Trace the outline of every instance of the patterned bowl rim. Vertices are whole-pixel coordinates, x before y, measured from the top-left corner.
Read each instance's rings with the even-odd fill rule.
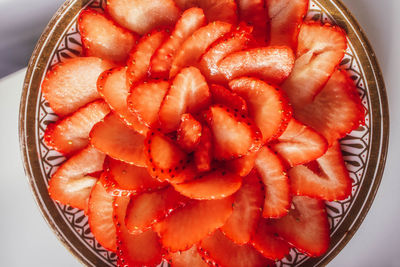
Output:
[[[78,239],[67,242],[62,229],[58,228],[51,213],[46,207],[40,196],[48,193],[36,187],[36,179],[39,169],[39,162],[34,156],[38,154],[35,142],[35,133],[33,128],[36,109],[36,100],[32,96],[40,90],[40,81],[52,53],[51,49],[44,49],[48,47],[54,47],[63,34],[65,28],[81,9],[86,6],[92,0],[69,0],[64,3],[55,14],[43,32],[35,48],[29,63],[23,87],[20,105],[19,124],[19,132],[20,146],[25,172],[31,187],[34,196],[43,216],[61,242],[81,263],[89,266],[96,262],[93,256],[80,254],[80,250],[85,248]],[[348,229],[343,238],[337,242],[332,250],[322,261],[317,258],[307,262],[307,265],[326,265],[340,252],[354,235],[366,216],[372,204],[383,176],[389,141],[389,113],[386,92],[383,77],[375,55],[369,41],[355,18],[340,0],[315,0],[327,9],[330,15],[335,18],[337,24],[347,30],[349,38],[356,38],[355,49],[359,55],[361,51],[366,55],[360,60],[362,65],[369,65],[366,76],[375,78],[367,81],[370,88],[371,107],[375,112],[371,114],[373,123],[370,127],[375,129],[371,144],[373,148],[370,155],[374,159],[369,161],[367,168],[368,170],[371,164],[375,164],[372,174],[374,178],[373,182],[363,194],[366,200],[359,213],[352,217],[348,224]],[[31,86],[36,83],[36,87]]]

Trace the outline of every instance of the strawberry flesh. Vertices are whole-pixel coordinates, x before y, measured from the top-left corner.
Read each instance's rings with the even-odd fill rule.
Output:
[[[246,22],[254,27],[254,31],[253,34],[261,44],[267,42],[267,22],[268,16],[267,11],[265,5],[266,0],[238,0],[238,10],[239,16],[241,20]]]
[[[233,160],[227,161],[225,162],[227,169],[228,169],[235,173],[236,173],[242,177],[249,175],[252,170],[253,170],[258,150],[247,155]]]
[[[242,113],[246,115],[248,114],[248,110],[246,101],[240,96],[234,92],[228,89],[223,86],[215,84],[210,85],[210,90],[212,97],[212,103],[215,104],[220,104],[228,107],[232,109],[236,112],[238,112]]]
[[[201,123],[196,120],[192,115],[188,114],[183,114],[181,118],[181,122],[179,127],[177,131],[177,141],[180,147],[184,150],[189,153],[194,151],[199,143],[200,141],[201,136],[202,132],[202,127]]]
[[[201,255],[198,251],[197,245],[193,245],[190,249],[173,253],[169,253],[168,256],[169,261],[172,267],[185,267],[189,266],[194,267],[209,267],[209,265],[203,259]]]
[[[197,170],[200,172],[205,172],[211,170],[211,163],[213,159],[213,153],[212,134],[210,128],[206,126],[202,126],[202,132],[199,144],[194,152],[194,158]]]

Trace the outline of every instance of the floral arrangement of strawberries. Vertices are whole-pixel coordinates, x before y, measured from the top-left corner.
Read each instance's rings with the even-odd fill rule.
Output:
[[[288,254],[291,247],[315,258],[328,251],[330,240],[329,226],[324,201],[342,200],[350,195],[352,182],[346,169],[338,141],[364,122],[364,110],[354,85],[345,72],[338,68],[347,46],[346,33],[336,26],[304,20],[309,0],[108,0],[105,13],[87,8],[80,13],[78,24],[82,39],[84,56],[70,59],[56,65],[47,73],[42,85],[43,95],[60,119],[47,127],[45,138],[47,145],[69,157],[51,177],[48,194],[56,201],[85,211],[93,234],[101,245],[117,254],[119,266],[155,266],[165,259],[173,266],[274,266],[276,261]]]

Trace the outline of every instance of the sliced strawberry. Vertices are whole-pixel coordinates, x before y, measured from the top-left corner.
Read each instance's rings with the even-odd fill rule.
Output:
[[[133,48],[138,37],[125,29],[118,26],[111,20],[107,18],[104,14],[98,12],[92,9],[85,9],[79,14],[78,23],[79,31],[81,35],[84,53],[87,56],[93,56],[121,63],[125,62],[131,49]]]
[[[290,177],[292,193],[296,195],[304,195],[330,201],[334,201],[346,199],[351,193],[351,189],[352,181],[346,168],[342,155],[339,142],[335,142],[322,157],[311,163],[311,165],[302,166],[297,166],[289,170],[289,177]]]
[[[293,52],[290,48],[283,46],[270,46],[266,47],[254,48],[233,53],[224,58],[219,65],[219,70],[228,81],[239,77],[246,76],[254,77],[276,84],[281,84],[290,74],[293,68],[295,59]]]
[[[238,191],[242,184],[242,178],[238,175],[230,172],[224,169],[218,169],[200,176],[193,180],[185,183],[175,184],[173,185],[176,190],[183,195],[188,197],[192,199],[204,200],[211,199],[220,199],[225,198],[233,194]]]
[[[245,244],[249,242],[251,237],[256,229],[258,221],[261,216],[265,193],[264,191],[264,187],[257,173],[254,171],[248,176],[244,178],[242,186],[238,192],[234,194],[235,199],[233,205],[233,212],[225,224],[221,229],[223,233],[237,244]]]
[[[115,114],[111,113],[105,117],[104,120],[96,124],[90,132],[90,140],[92,145],[100,151],[104,152],[109,156],[116,159],[142,167],[146,167],[144,152],[144,137],[130,128],[128,128]]]
[[[163,246],[173,252],[186,250],[223,225],[231,214],[232,210],[233,196],[219,200],[212,200],[194,201],[189,203],[184,207],[174,212],[162,222],[154,225],[155,231],[160,235]]]
[[[74,112],[83,106],[99,98],[100,97],[97,91],[96,83],[99,76],[102,72],[113,67],[112,63],[108,61],[93,57],[77,57],[65,61],[54,66],[46,75],[42,84],[42,91],[43,95],[48,102],[55,113],[60,116],[65,116]]]
[[[228,107],[232,109],[236,112],[239,112],[244,114],[247,115],[248,111],[247,105],[245,100],[242,97],[228,89],[220,85],[214,84],[213,83],[210,87],[210,91],[212,96],[212,100],[213,104],[220,104]]]
[[[211,170],[211,164],[213,157],[212,135],[211,130],[207,126],[203,126],[202,129],[202,133],[199,144],[196,149],[194,153],[194,158],[197,169],[200,172],[205,172]]]
[[[128,206],[125,221],[127,227],[131,233],[140,233],[150,228],[153,224],[162,220],[175,210],[186,205],[188,199],[180,194],[171,187],[169,187],[153,192],[139,194],[141,195],[132,196]]]
[[[258,153],[255,163],[255,167],[260,175],[265,187],[265,196],[263,212],[263,217],[268,218],[278,218],[284,216],[288,213],[290,206],[290,192],[289,181],[281,160],[271,150],[264,146]]]
[[[256,38],[261,42],[259,43],[265,43],[267,40],[267,26],[268,16],[265,4],[266,0],[238,0],[238,10],[239,16],[242,21],[245,21],[254,27],[254,31],[253,33]]]
[[[227,169],[231,170],[233,172],[238,174],[242,177],[244,177],[250,174],[250,173],[253,169],[257,155],[258,150],[254,152],[248,154],[248,155],[232,160],[226,162]]]
[[[154,81],[150,81],[138,84],[132,88],[127,100],[130,111],[136,114],[139,120],[143,123],[150,128],[155,127],[158,123],[158,113],[160,109],[161,104],[170,86],[169,82],[156,80]]]
[[[174,79],[172,85],[167,94],[161,106],[159,113],[159,117],[162,129],[166,132],[171,132],[175,130],[179,127],[181,116],[185,113],[196,113],[207,107],[210,102],[210,92],[206,81],[204,77],[198,69],[194,67],[189,67],[181,70],[179,74]]]
[[[176,24],[174,29],[170,37],[156,52],[153,57],[151,61],[151,75],[154,77],[161,77],[168,78],[170,69],[174,58],[178,50],[181,46],[184,41],[189,37],[198,29],[206,24],[205,16],[202,9],[198,8],[190,8],[183,13],[181,17]]]
[[[109,195],[101,183],[97,182],[93,188],[91,192],[88,204],[88,220],[92,234],[93,234],[98,242],[105,248],[114,252],[117,250],[116,244],[117,238],[116,234],[116,230],[113,219],[113,208],[114,196]]]
[[[299,29],[308,10],[309,0],[266,0],[266,4],[268,12],[269,20],[269,34],[270,45],[284,45],[290,47],[295,51],[297,47],[297,40],[299,32]]]
[[[288,101],[279,88],[272,86],[261,80],[247,77],[243,77],[232,81],[229,84],[232,90],[243,98],[247,103],[250,117],[253,118],[256,124],[261,130],[263,138],[263,142],[267,142],[280,136],[286,128],[288,123],[292,116],[292,111]]]
[[[275,151],[291,166],[301,165],[314,160],[324,155],[328,147],[327,142],[324,137],[315,131],[311,128],[306,126],[299,122],[294,119],[292,119],[289,123],[285,131],[277,140],[270,144],[271,148]]]
[[[134,1],[118,0],[108,0],[106,10],[111,17],[118,23],[124,27],[141,35],[146,33],[155,28],[162,26],[173,26],[178,19],[180,14],[179,8],[175,4],[173,0],[156,0],[148,1],[138,0]]]
[[[180,125],[177,131],[177,141],[180,147],[186,151],[187,152],[193,152],[196,148],[200,141],[201,136],[202,132],[202,127],[201,123],[196,120],[193,116],[187,113],[182,115]]]
[[[169,261],[172,267],[189,267],[187,266],[194,267],[209,267],[209,265],[203,260],[201,255],[198,251],[197,245],[193,245],[190,249],[173,253],[169,253],[168,256]]]
[[[240,157],[248,154],[259,149],[261,145],[261,134],[259,130],[249,118],[233,111],[221,105],[216,106],[212,106],[207,113],[207,119],[213,134],[214,152],[215,159],[228,160]]]
[[[232,26],[231,24],[219,21],[209,23],[209,24],[196,30],[191,36],[184,41],[179,50],[178,50],[171,66],[170,77],[174,77],[183,68],[189,66],[196,66],[200,58],[206,51],[209,46],[215,41],[227,33],[231,31]]]
[[[265,258],[256,250],[252,246],[248,244],[242,245],[238,245],[229,240],[220,230],[216,230],[214,234],[203,239],[200,245],[201,250],[200,251],[206,258],[212,262],[217,266],[247,267],[270,267],[275,266],[275,262]]]
[[[49,182],[49,186],[48,188],[49,194],[52,199],[65,205],[84,210],[86,212],[88,208],[88,202],[91,191],[98,178],[89,175],[89,174],[103,170],[103,164],[105,155],[94,148],[89,146],[82,150],[70,158],[60,166],[60,167],[52,176]]]
[[[338,69],[331,77],[328,82],[318,95],[316,95],[312,103],[299,108],[295,114],[298,119],[305,124],[313,128],[324,136],[330,145],[347,134],[358,127],[359,125],[364,123],[365,111],[353,81],[348,76],[348,74]]]
[[[282,86],[286,92],[293,106],[295,111],[310,103],[326,83],[343,57],[347,46],[346,33],[340,28],[336,26],[324,25],[314,22],[303,23],[300,29],[298,40],[297,57],[293,70],[289,77]]]
[[[83,107],[68,117],[67,117],[62,120],[48,126],[45,133],[44,140],[48,146],[64,154],[71,154],[86,147],[89,143],[89,135],[90,131],[94,125],[105,117],[110,111],[109,107],[104,101],[98,100]]]
[[[290,211],[288,215],[274,222],[273,225],[277,234],[294,246],[300,251],[310,256],[316,257],[325,253],[329,249],[330,239],[329,224],[325,208],[325,205],[323,201],[307,197],[298,196],[294,196],[292,202],[295,208]]]

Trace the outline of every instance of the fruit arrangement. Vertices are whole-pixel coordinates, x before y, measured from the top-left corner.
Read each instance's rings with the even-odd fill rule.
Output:
[[[286,256],[292,247],[311,257],[321,256],[329,249],[330,235],[325,202],[346,199],[351,193],[351,181],[342,156],[339,140],[364,123],[364,109],[353,82],[339,66],[347,46],[346,33],[337,26],[304,20],[309,0],[165,0],[145,1],[108,0],[105,12],[88,8],[81,12],[78,22],[83,48],[83,56],[69,59],[52,67],[42,83],[43,95],[60,119],[47,127],[45,135],[46,144],[68,158],[51,177],[48,190],[51,198],[60,203],[84,210],[94,236],[103,247],[118,254],[118,266],[157,266],[164,258],[173,266],[275,266],[275,262]]]

